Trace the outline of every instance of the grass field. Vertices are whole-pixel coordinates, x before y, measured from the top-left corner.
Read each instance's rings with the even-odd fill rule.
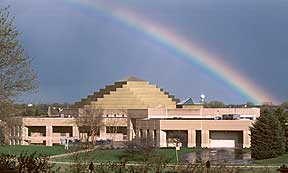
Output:
[[[16,146],[0,145],[0,153],[7,154],[19,155],[24,152],[31,154],[35,152],[50,156],[55,155],[62,154],[75,151],[75,149],[71,149],[66,151],[63,146],[55,146],[51,147],[34,145],[26,146]],[[84,162],[86,161],[91,162],[89,161],[98,162],[119,162],[121,157],[124,153],[125,149],[110,150],[106,150],[96,150],[92,152],[86,153],[82,153],[78,156],[80,156],[80,160]],[[270,159],[260,160],[254,161],[254,165],[264,166],[262,168],[241,168],[242,172],[246,172],[250,173],[255,172],[276,172],[276,168],[268,168],[264,171],[265,166],[269,166],[270,165],[275,166],[279,166],[284,164],[288,165],[288,153],[279,157]],[[163,148],[161,149],[156,149],[153,151],[154,155],[158,155],[165,156],[170,160],[170,163],[176,163],[175,148]],[[73,156],[66,156],[52,159],[52,161],[65,162],[75,162]],[[181,150],[177,152],[179,156],[183,155],[183,154],[199,150],[203,150],[204,149],[186,148],[181,148]],[[55,168],[57,167],[61,167],[61,172],[65,172],[65,168],[69,165],[56,164]]]
[[[261,160],[256,160],[253,162],[257,165],[282,165],[284,164],[288,166],[288,154],[285,154],[276,158],[267,159]]]
[[[35,152],[39,154],[50,156],[67,153],[75,151],[74,149],[64,150],[64,146],[52,146],[54,147],[44,146],[33,145],[25,146],[18,146],[0,145],[0,154],[6,154],[19,155],[24,152],[31,154]],[[80,158],[91,160],[94,162],[108,162],[110,161],[115,162],[119,162],[121,157],[124,153],[124,149],[119,149],[117,150],[96,150],[92,152],[86,153],[81,153]],[[255,160],[253,165],[261,165],[265,166],[270,165],[275,165],[279,166],[284,164],[288,165],[288,154],[284,154],[284,155],[274,158],[262,160]],[[164,148],[162,149],[155,149],[154,152],[155,155],[160,155],[165,156],[169,159],[171,163],[176,163],[175,149],[169,148]],[[53,159],[53,161],[70,162],[74,161],[74,158],[71,156],[66,156],[62,157]],[[183,154],[199,150],[203,150],[204,149],[186,148],[182,148],[178,153],[179,157]]]
[[[72,149],[67,151],[66,149],[65,151],[63,146],[55,146],[51,147],[47,146],[31,145],[27,146],[14,145],[0,145],[0,154],[4,154],[19,155],[24,152],[24,153],[27,152],[27,154],[31,154],[35,152],[38,154],[46,155],[49,156],[61,154],[73,151]]]
[[[122,155],[124,155],[124,149],[118,149],[116,150],[96,150],[92,152],[86,153],[82,153],[80,154],[80,158],[82,158],[86,160],[91,160],[94,162],[119,162]],[[166,148],[162,149],[156,149],[154,150],[154,154],[157,155],[165,156],[169,159],[171,163],[176,163],[176,156],[175,149],[169,148]],[[66,162],[73,162],[74,160],[73,156],[64,156],[66,157],[62,157],[53,159],[53,161]],[[203,150],[204,149],[186,148],[182,148],[178,153],[179,156],[186,153],[195,151],[199,150]]]

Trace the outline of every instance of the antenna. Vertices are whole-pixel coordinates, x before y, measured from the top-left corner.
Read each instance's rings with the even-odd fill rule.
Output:
[[[206,96],[203,94],[200,95],[201,103],[204,103]]]

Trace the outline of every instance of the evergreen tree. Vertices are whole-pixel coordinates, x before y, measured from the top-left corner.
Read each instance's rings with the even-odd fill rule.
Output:
[[[284,131],[285,141],[285,148],[287,152],[288,150],[288,113],[284,111],[285,110],[281,107],[277,108],[274,112],[274,116],[278,117],[279,120]]]
[[[261,112],[261,115],[254,124],[250,127],[251,135],[251,150],[252,158],[257,159],[264,159],[276,157],[285,153],[285,140],[284,131],[282,127],[278,117],[276,116],[277,112],[270,109],[266,109]]]

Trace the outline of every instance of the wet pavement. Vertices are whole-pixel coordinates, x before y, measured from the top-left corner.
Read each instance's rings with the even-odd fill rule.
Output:
[[[215,148],[213,149],[208,149],[201,151],[197,151],[189,153],[182,155],[182,159],[185,160],[190,163],[204,163],[209,160],[211,164],[225,164],[242,165],[246,165],[251,164],[251,156],[250,152],[245,152],[241,149],[233,148]]]

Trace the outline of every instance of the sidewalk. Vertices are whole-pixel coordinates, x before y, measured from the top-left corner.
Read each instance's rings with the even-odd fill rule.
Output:
[[[51,159],[62,157],[69,156],[79,153],[83,153],[93,151],[98,148],[96,147],[95,147],[91,149],[87,149],[73,152],[62,154],[50,156],[50,160]]]

